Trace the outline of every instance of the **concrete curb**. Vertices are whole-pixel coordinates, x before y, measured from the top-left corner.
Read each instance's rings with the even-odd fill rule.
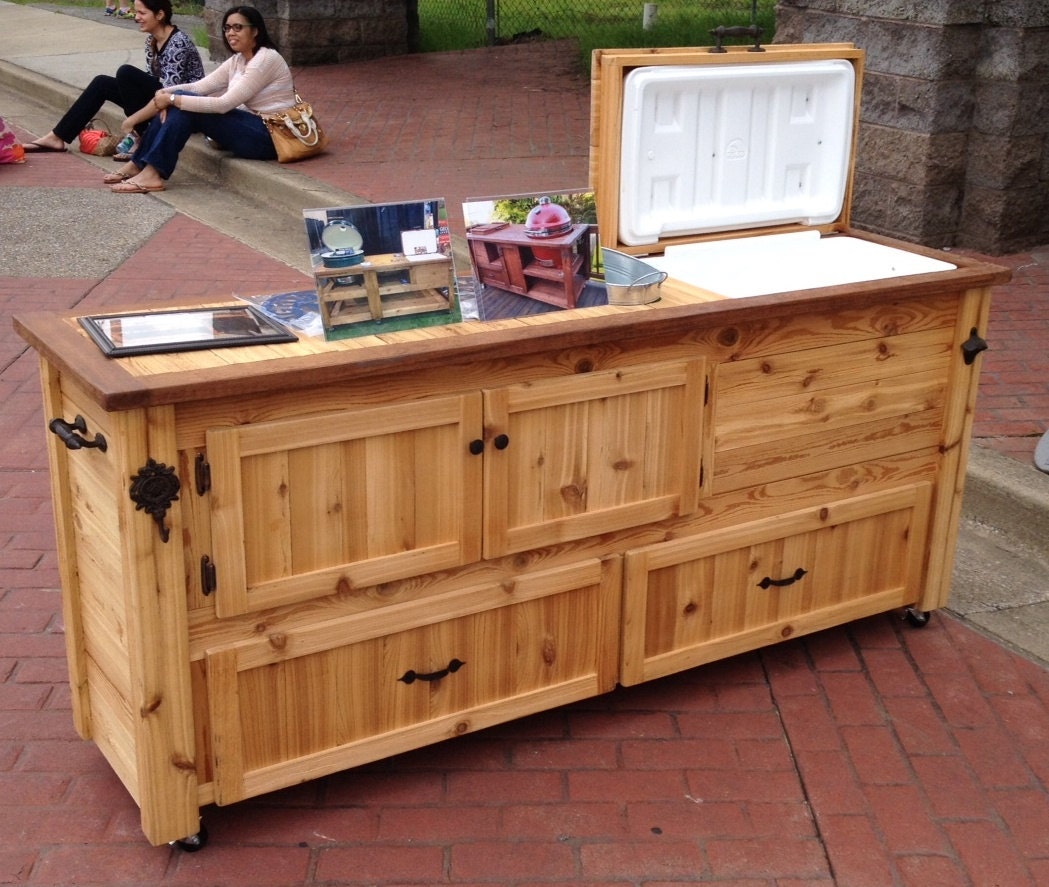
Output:
[[[1012,545],[1049,560],[1049,476],[1030,466],[974,442],[970,453],[962,511],[965,518],[986,526],[992,526],[1007,535]]]

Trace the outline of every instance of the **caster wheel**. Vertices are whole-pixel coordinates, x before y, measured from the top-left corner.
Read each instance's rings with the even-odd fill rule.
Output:
[[[919,628],[923,628],[928,625],[931,617],[931,613],[927,611],[921,611],[913,607],[909,607],[904,610],[904,618],[912,627]]]
[[[191,853],[197,852],[204,848],[208,840],[208,834],[205,827],[201,825],[200,831],[194,835],[189,836],[183,839],[170,842],[170,845],[186,852]]]

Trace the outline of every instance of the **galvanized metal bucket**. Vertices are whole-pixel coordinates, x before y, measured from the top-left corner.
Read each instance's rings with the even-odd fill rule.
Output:
[[[660,271],[645,262],[627,254],[608,248],[602,248],[601,252],[609,305],[625,306],[647,304],[659,300],[659,288],[667,276],[666,272]]]

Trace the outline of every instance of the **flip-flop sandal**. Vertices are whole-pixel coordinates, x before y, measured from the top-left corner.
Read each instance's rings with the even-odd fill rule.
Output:
[[[113,173],[105,174],[103,178],[103,183],[110,185],[122,183],[132,177],[136,173],[121,173]]]
[[[60,148],[58,148],[34,142],[29,142],[22,145],[24,153],[60,153],[67,152],[68,148],[64,145]]]
[[[163,185],[146,186],[129,180],[113,185],[110,190],[114,193],[121,194],[142,194],[165,191],[166,187]]]

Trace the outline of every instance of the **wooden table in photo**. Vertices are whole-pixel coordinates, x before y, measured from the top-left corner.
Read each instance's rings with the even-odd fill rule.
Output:
[[[505,290],[564,308],[574,308],[578,297],[587,282],[590,250],[587,224],[577,224],[561,236],[540,238],[528,234],[524,224],[509,224],[491,231],[492,226],[480,226],[467,233],[472,259],[480,284]],[[535,250],[552,257],[545,262],[536,257]]]
[[[380,254],[365,257],[363,263],[343,268],[318,268],[314,270],[323,322],[326,328],[361,322],[374,321],[411,314],[445,310],[450,307],[454,284],[454,274],[451,258],[442,254],[429,254],[413,257],[397,254]]]

